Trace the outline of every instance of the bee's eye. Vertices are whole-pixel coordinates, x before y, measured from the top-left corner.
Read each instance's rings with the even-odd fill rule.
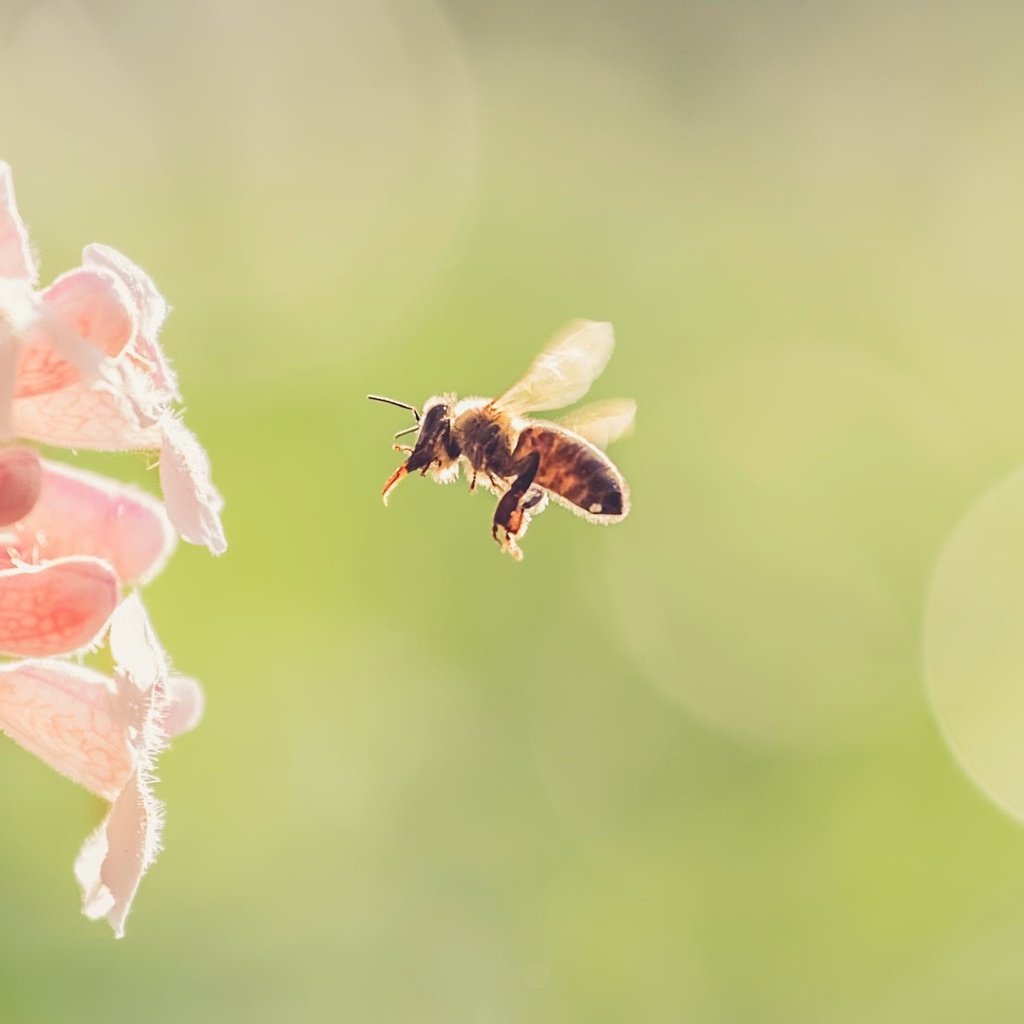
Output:
[[[440,404],[430,408],[425,414],[421,426],[421,436],[427,436],[435,432],[448,418],[448,410],[446,405]]]

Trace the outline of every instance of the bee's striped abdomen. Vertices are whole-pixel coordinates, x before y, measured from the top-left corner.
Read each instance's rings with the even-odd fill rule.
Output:
[[[606,521],[614,521],[624,517],[629,511],[627,487],[615,466],[602,451],[576,435],[552,425],[534,423],[523,429],[519,436],[514,458],[517,463],[535,451],[540,455],[540,461],[534,483],[544,488],[584,515]]]

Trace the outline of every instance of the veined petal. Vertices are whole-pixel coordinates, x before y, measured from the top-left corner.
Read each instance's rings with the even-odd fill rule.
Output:
[[[18,357],[18,344],[13,328],[0,311],[0,442],[14,438],[13,405],[15,373]]]
[[[97,269],[80,268],[62,275],[41,293],[39,320],[24,333],[14,394],[19,397],[30,396],[64,387],[78,379],[83,370],[88,383],[94,378],[99,355],[116,357],[131,343],[136,331],[136,320],[131,296],[121,280],[110,272]]]
[[[99,635],[117,604],[118,580],[111,566],[100,559],[85,557],[70,557],[35,566],[21,566],[0,572],[0,652],[17,656],[42,657],[72,652],[87,647]]]
[[[58,391],[14,400],[12,414],[14,435],[55,446],[104,451],[155,450],[160,447],[162,434],[157,424],[142,424],[125,398],[116,390],[100,390],[77,382]]]
[[[32,332],[32,340],[21,348],[17,362],[17,367],[13,382],[14,394],[19,397],[46,393],[66,386],[80,379],[79,371],[70,363],[56,354],[53,348],[42,339],[42,331],[38,329]]]
[[[185,540],[193,544],[204,545],[214,554],[222,554],[227,546],[220,518],[223,500],[213,484],[209,459],[194,434],[173,416],[167,416],[162,424],[163,434],[160,463],[161,486],[171,521]]]
[[[26,750],[63,775],[104,799],[114,801],[136,768],[136,757],[128,741],[128,729],[118,714],[113,681],[90,669],[57,658],[43,661],[27,661],[0,665],[0,730]]]
[[[128,584],[147,581],[159,573],[177,544],[176,536],[162,505],[154,498],[134,487],[58,463],[45,461],[42,465],[38,502],[25,517],[0,533],[0,548],[7,549],[7,557],[0,549],[0,565],[15,561],[31,563],[73,555],[90,555],[109,562],[122,582]],[[4,450],[0,450],[0,496],[3,492],[3,466]],[[29,449],[7,449],[10,453],[23,452],[36,454]]]
[[[29,244],[27,230],[17,208],[11,170],[8,164],[0,162],[0,277],[21,280],[33,285],[38,277],[38,269]]]
[[[143,772],[136,771],[113,804],[107,816],[94,833],[86,839],[73,868],[82,893],[84,915],[92,919],[106,918],[118,938],[123,937],[125,921],[142,876],[153,861],[158,851],[163,807],[153,794]]]
[[[0,448],[0,527],[15,523],[27,516],[37,504],[41,492],[42,472],[38,454],[34,449],[23,447]],[[0,531],[1,540],[5,531]]]

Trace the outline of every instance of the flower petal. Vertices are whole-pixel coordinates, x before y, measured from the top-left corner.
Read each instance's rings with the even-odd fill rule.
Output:
[[[109,390],[99,390],[77,382],[58,391],[35,396],[15,399],[12,412],[13,432],[17,436],[60,447],[105,451],[153,450],[159,448],[162,434],[157,426],[141,424],[122,395]]]
[[[199,683],[192,678],[178,675],[171,675],[167,682],[167,687],[170,704],[163,725],[168,736],[176,736],[195,728],[201,720],[205,705],[204,693]]]
[[[32,332],[32,338],[22,349],[19,355],[14,381],[14,393],[17,398],[54,391],[78,380],[80,375],[77,369],[69,362],[58,355],[42,336],[42,331],[38,329]]]
[[[21,566],[0,572],[0,652],[17,656],[42,657],[79,650],[93,642],[102,630],[117,604],[118,580],[110,564],[88,556],[55,560],[39,566]]]
[[[19,354],[17,338],[14,329],[4,316],[0,314],[0,441],[8,441],[15,436],[13,417],[13,406],[15,371]]]
[[[28,234],[17,208],[11,170],[8,164],[0,162],[0,277],[22,280],[34,285],[38,276],[38,269],[29,245]]]
[[[77,268],[60,276],[40,294],[46,312],[50,313],[54,321],[63,325],[107,355],[116,357],[133,340],[137,326],[133,303],[127,289],[116,275],[99,269]]]
[[[160,463],[161,486],[171,521],[185,540],[193,544],[204,545],[214,554],[222,554],[227,546],[220,519],[223,499],[212,483],[209,459],[195,436],[175,417],[169,416],[162,422],[163,436]]]
[[[7,530],[0,530],[0,544],[22,562],[35,562],[73,555],[91,555],[109,562],[123,583],[129,584],[151,580],[161,570],[176,545],[176,536],[161,504],[137,488],[95,474],[45,460],[42,467],[40,498],[31,513]],[[3,494],[3,468],[0,460],[0,499]],[[9,449],[9,451],[32,451],[28,449]],[[0,552],[0,566],[6,560]]]
[[[38,454],[34,449],[23,447],[8,447],[0,449],[0,526],[5,526],[19,521],[29,514],[36,505],[40,496],[42,473]]]
[[[0,730],[21,746],[61,774],[106,800],[115,800],[136,767],[136,758],[127,741],[126,725],[120,720],[114,696],[114,681],[90,669],[63,660],[52,659],[44,661],[27,661],[0,665]]]
[[[79,378],[80,360],[75,360],[76,352],[68,350],[68,339],[72,338],[87,342],[100,353],[113,358],[122,352],[135,336],[136,326],[133,304],[127,289],[114,274],[97,269],[78,268],[63,275],[41,293],[40,320],[27,330],[18,367],[15,395],[21,397],[44,393],[66,386]]]
[[[168,668],[166,655],[156,636],[151,623],[138,595],[134,593],[124,599],[111,617],[109,643],[119,679],[119,691],[124,689],[125,682],[141,692],[147,692],[166,680]],[[167,699],[164,695],[162,703],[166,704]]]
[[[76,860],[74,870],[82,893],[84,914],[91,919],[106,918],[118,938],[123,937],[125,921],[142,876],[153,861],[158,851],[163,807],[155,797],[142,773],[137,771],[117,798],[103,822],[86,840]]]
[[[125,285],[135,304],[138,331],[133,349],[138,358],[149,367],[155,385],[166,392],[171,400],[182,401],[176,379],[157,340],[160,329],[168,313],[168,306],[152,280],[143,270],[118,251],[105,245],[91,244],[83,250],[83,266],[98,267],[113,273]]]

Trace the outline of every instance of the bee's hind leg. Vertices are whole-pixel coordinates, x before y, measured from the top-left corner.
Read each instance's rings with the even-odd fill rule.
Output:
[[[517,560],[522,560],[522,552],[516,543],[516,538],[524,531],[529,519],[528,512],[541,501],[544,492],[538,491],[527,497],[538,469],[540,460],[539,452],[534,451],[527,457],[519,473],[508,490],[499,501],[494,514],[492,526],[492,535],[502,549]]]

